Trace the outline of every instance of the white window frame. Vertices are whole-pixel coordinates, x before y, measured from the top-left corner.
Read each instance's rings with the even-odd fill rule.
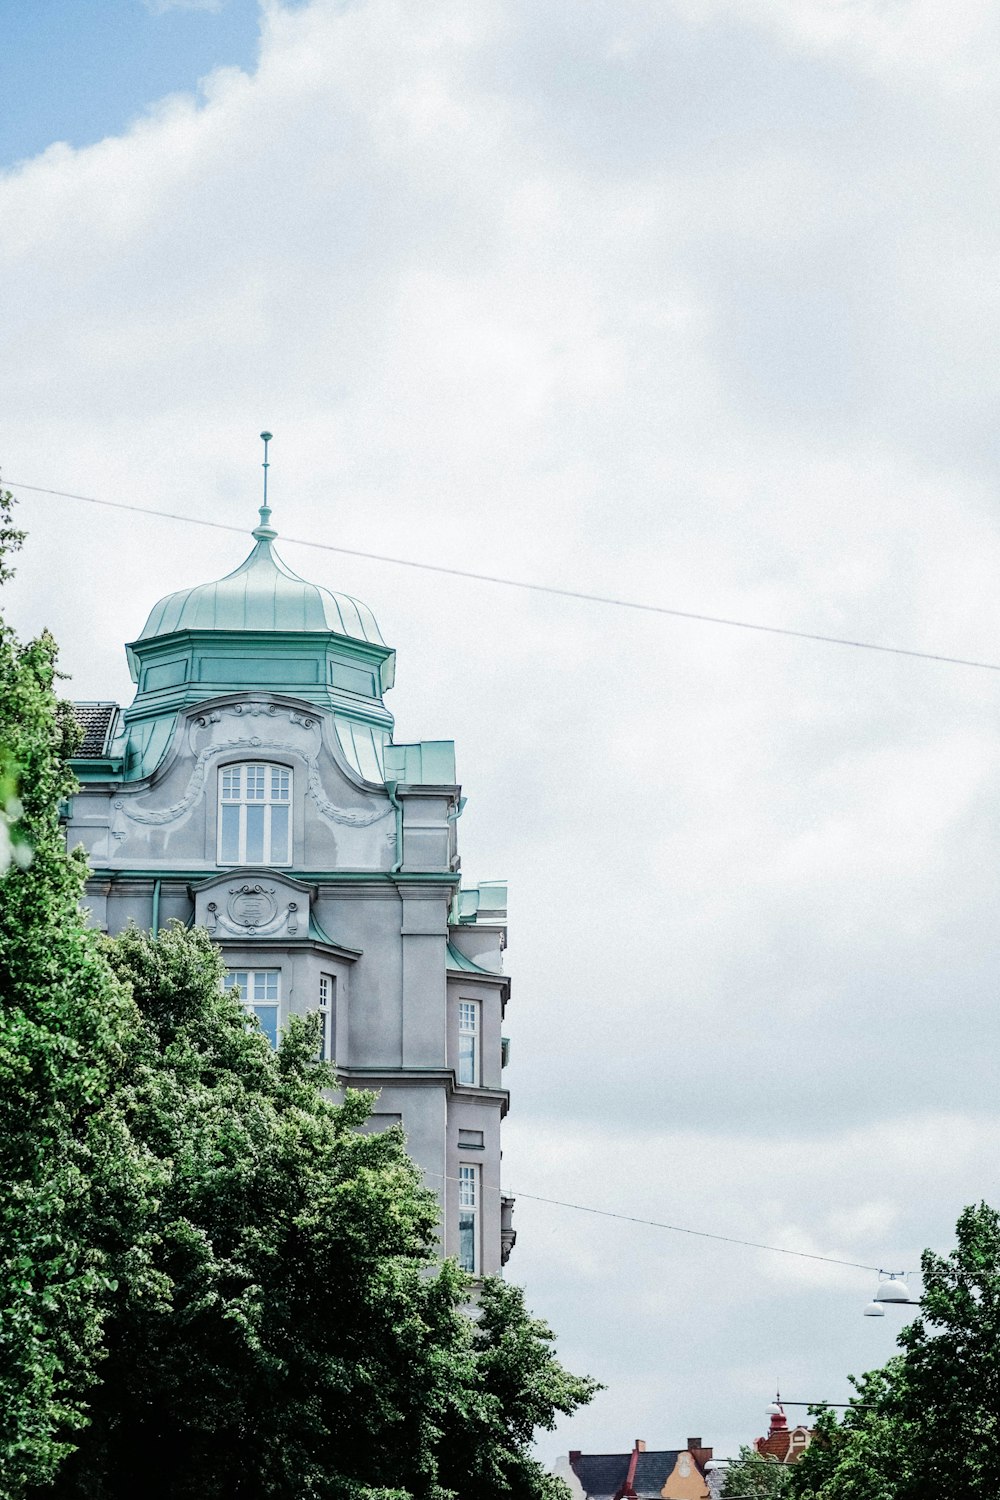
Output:
[[[320,1018],[320,1040],[319,1057],[321,1061],[329,1062],[333,1061],[333,1030],[332,1026],[335,1008],[337,985],[336,976],[325,971],[319,975],[318,1011]]]
[[[227,866],[254,865],[285,867],[292,864],[293,838],[293,807],[294,775],[289,766],[273,761],[251,760],[231,762],[217,769],[217,863]],[[261,857],[249,858],[247,852],[249,811],[252,807],[262,809]],[[275,808],[287,809],[287,843],[284,850],[275,851],[273,844],[273,812]],[[229,850],[224,851],[224,834],[228,820],[224,811],[228,808],[238,808],[235,858],[225,857]],[[238,775],[238,784],[234,790],[234,778]],[[252,787],[250,773],[254,773]]]
[[[481,1039],[482,1009],[481,1002],[477,1000],[459,999],[458,1004],[458,1040],[457,1081],[464,1086],[479,1086],[481,1081]]]
[[[481,1214],[482,1176],[480,1164],[459,1163],[458,1172],[458,1258],[460,1266],[471,1275],[477,1276],[481,1274]],[[471,1265],[462,1252],[462,1228],[470,1228],[472,1246]]]
[[[239,986],[240,991],[239,1000],[249,1017],[253,1018],[270,1043],[271,1039],[258,1013],[259,1009],[275,1010],[274,1039],[271,1045],[276,1045],[280,1035],[282,1014],[281,1009],[281,970],[276,968],[227,968],[223,983],[224,991],[228,992]]]

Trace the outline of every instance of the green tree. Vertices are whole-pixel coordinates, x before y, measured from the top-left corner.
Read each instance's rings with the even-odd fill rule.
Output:
[[[792,1493],[801,1500],[922,1500],[941,1491],[975,1500],[995,1500],[1000,1493],[1000,1215],[983,1202],[965,1209],[957,1222],[956,1248],[946,1256],[923,1252],[921,1312],[897,1337],[901,1352],[881,1368],[854,1381],[858,1394],[840,1423],[828,1412],[821,1414],[819,1434],[794,1472]]]
[[[0,878],[0,1495],[18,1495],[26,1485],[51,1478],[85,1418],[87,1392],[96,1377],[107,1275],[103,1256],[91,1233],[90,1184],[95,1152],[103,1153],[108,1099],[138,1017],[128,991],[110,971],[79,911],[86,862],[65,850],[57,807],[74,788],[65,763],[78,735],[70,710],[55,696],[56,647],[48,634],[24,645],[0,619],[0,745],[4,745],[5,813],[16,818],[34,853]],[[10,495],[0,494],[0,583],[11,577],[10,556],[22,539],[11,523]],[[12,769],[20,770],[21,797],[13,809]],[[129,1171],[127,1155],[118,1168],[124,1178]]]
[[[728,1464],[721,1500],[776,1500],[789,1494],[789,1484],[790,1468],[758,1453],[748,1446],[741,1446],[737,1459]]]
[[[24,811],[20,795],[20,778],[18,769],[9,750],[0,743],[0,879],[4,878],[12,863],[24,869],[30,863],[32,855],[30,845],[24,835],[22,823]]]
[[[483,1281],[477,1316],[466,1328],[471,1337],[456,1410],[439,1446],[439,1477],[447,1492],[465,1500],[503,1500],[526,1497],[536,1500],[563,1500],[567,1490],[563,1482],[543,1473],[529,1450],[535,1431],[553,1427],[556,1412],[567,1414],[588,1401],[600,1387],[596,1382],[569,1374],[552,1356],[553,1335],[547,1325],[527,1314],[521,1289],[494,1278]]]
[[[25,838],[21,822],[24,810],[20,797],[19,769],[9,746],[0,739],[0,880],[6,874],[12,863],[24,868],[30,861],[30,846]],[[24,533],[13,526],[11,513],[12,495],[0,489],[0,585],[14,575],[9,561],[10,555],[19,548],[24,539]]]
[[[113,1165],[94,1181],[100,1237],[116,1282],[104,1328],[105,1361],[90,1403],[90,1424],[60,1472],[53,1492],[66,1500],[124,1500],[137,1494],[221,1500],[412,1496],[417,1500],[537,1500],[562,1493],[529,1453],[534,1430],[589,1398],[594,1385],[564,1372],[552,1355],[550,1331],[527,1315],[518,1289],[487,1280],[475,1318],[463,1311],[470,1284],[451,1262],[435,1268],[437,1201],[422,1188],[399,1129],[362,1134],[373,1096],[350,1091],[341,1105],[323,1096],[334,1075],[317,1061],[314,1025],[293,1020],[275,1053],[221,984],[222,959],[205,932],[173,925],[156,939],[134,928],[106,944],[109,966],[135,994],[143,1024],[120,1081],[121,1127],[146,1164],[150,1191],[137,1224],[126,1219]]]
[[[800,1500],[893,1500],[906,1459],[904,1432],[895,1417],[876,1410],[873,1399],[881,1383],[891,1384],[893,1377],[891,1363],[882,1371],[876,1371],[854,1382],[858,1389],[857,1404],[851,1407],[840,1421],[828,1408],[817,1408],[813,1440],[800,1462],[790,1471],[790,1494]]]

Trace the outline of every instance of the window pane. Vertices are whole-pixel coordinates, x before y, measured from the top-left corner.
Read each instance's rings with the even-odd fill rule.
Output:
[[[239,859],[239,830],[240,808],[238,804],[223,804],[221,809],[222,819],[222,826],[220,850],[220,859],[225,863],[237,863]]]
[[[290,773],[287,768],[271,767],[271,798],[275,801],[288,801],[290,792]]]
[[[270,810],[271,816],[271,837],[270,860],[276,862],[286,862],[289,857],[288,845],[289,809],[288,805],[273,805]]]
[[[475,1030],[477,1022],[477,1002],[461,1001],[459,1006],[460,1018],[460,1028],[468,1030]]]
[[[252,995],[250,996],[254,1001],[277,1000],[278,996],[278,970],[261,970],[252,972]]]
[[[459,1169],[459,1201],[461,1208],[476,1208],[477,1168],[463,1165]]]
[[[332,1037],[332,1011],[333,977],[323,973],[319,978],[319,1008],[320,1029],[319,1058],[323,1061],[331,1060],[333,1054]]]
[[[460,1212],[459,1217],[459,1263],[462,1269],[470,1273],[475,1273],[477,1269],[476,1262],[476,1215],[472,1212]]]
[[[224,991],[231,992],[238,988],[247,1016],[256,1018],[271,1046],[277,1046],[279,1018],[280,970],[260,970],[252,971],[228,970],[223,979]]]
[[[463,1084],[475,1085],[477,1081],[476,1076],[476,1040],[474,1035],[467,1033],[461,1033],[459,1039],[459,1082]]]
[[[242,768],[238,766],[224,769],[222,773],[222,796],[228,800],[239,800]]]
[[[254,1005],[251,1009],[258,1021],[264,1034],[272,1047],[277,1047],[278,1035],[278,1005]]]
[[[246,794],[247,800],[265,800],[265,767],[261,765],[249,765],[245,767],[246,773]]]
[[[262,805],[248,805],[246,809],[246,861],[253,863],[262,863],[264,858],[264,816],[265,810]]]

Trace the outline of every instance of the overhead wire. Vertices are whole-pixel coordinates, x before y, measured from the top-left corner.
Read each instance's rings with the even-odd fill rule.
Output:
[[[875,1264],[860,1263],[830,1256],[679,1225],[593,1206],[521,1191],[505,1186],[491,1189],[502,1196],[527,1200],[625,1222],[728,1244],[870,1272],[878,1273],[883,1269]],[[424,1171],[424,1175],[437,1181],[459,1183],[461,1179],[446,1174]]]
[[[361,559],[549,596],[731,628],[950,665],[1000,672],[1000,663],[757,622],[565,587],[348,547],[307,538],[282,535],[283,542]],[[196,516],[80,494],[4,479],[3,487],[83,502],[109,508],[244,535],[247,528]]]

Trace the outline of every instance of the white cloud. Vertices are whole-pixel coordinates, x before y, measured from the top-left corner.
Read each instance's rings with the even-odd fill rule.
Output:
[[[753,24],[772,30],[781,40],[816,53],[840,55],[853,67],[893,83],[916,87],[932,83],[950,96],[969,89],[994,91],[996,87],[995,51],[1000,37],[1000,24],[994,7],[985,0],[958,0],[948,8],[947,25],[943,25],[940,7],[931,0],[742,0],[738,6],[727,0],[673,0],[672,8],[690,22],[703,24],[723,18],[731,24]]]

